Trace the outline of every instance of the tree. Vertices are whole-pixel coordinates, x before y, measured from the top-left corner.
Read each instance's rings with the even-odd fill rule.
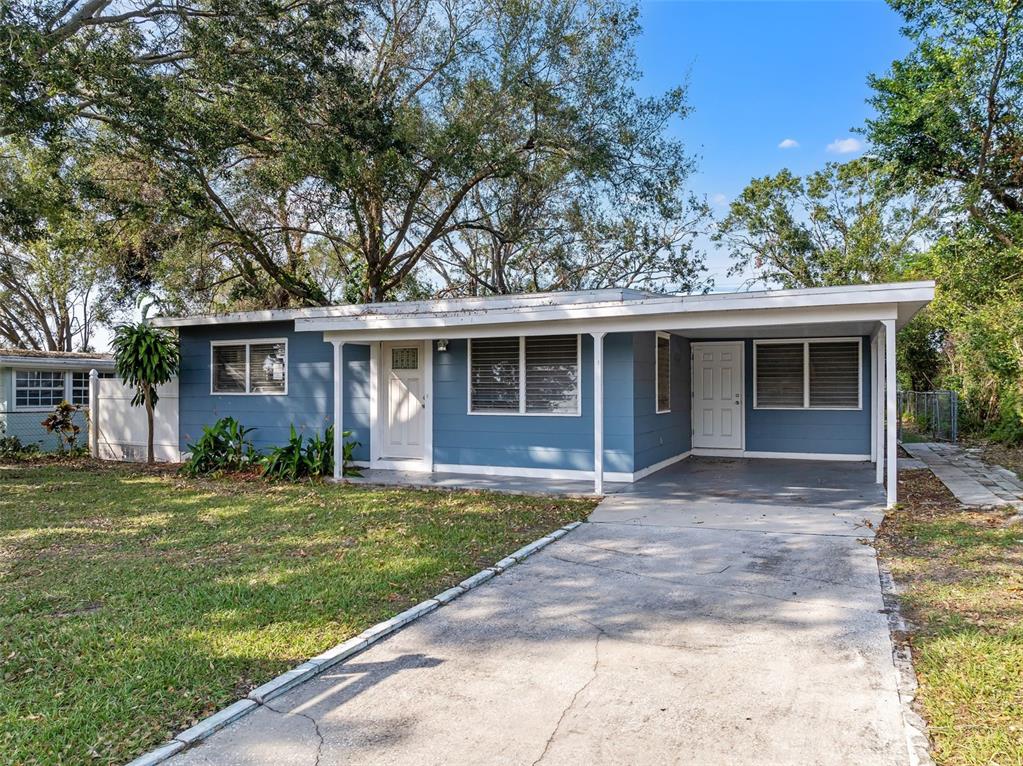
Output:
[[[116,372],[125,384],[135,389],[132,406],[144,405],[146,409],[148,430],[147,443],[147,463],[154,463],[154,410],[158,400],[157,387],[169,382],[177,373],[179,361],[179,350],[176,337],[168,331],[155,328],[144,321],[139,323],[122,325],[117,328],[113,341]]]
[[[774,176],[754,179],[731,205],[727,216],[719,224],[713,240],[725,244],[735,263],[729,274],[752,274],[750,281],[793,287],[812,287],[885,281],[901,271],[927,243],[924,237],[936,224],[940,208],[931,193],[893,189],[887,169],[868,157],[845,164],[833,163],[801,180],[786,169]]]
[[[98,214],[62,178],[78,173],[76,162],[65,160],[58,169],[50,152],[31,147],[26,141],[8,142],[7,152],[0,154],[0,183],[6,191],[0,203],[0,342],[19,348],[59,351],[89,351],[95,322],[104,317],[107,308],[98,294],[110,284],[111,276],[103,251]]]
[[[878,156],[893,166],[893,179],[953,190],[955,208],[983,227],[1006,248],[1019,248],[1023,242],[1023,2],[1019,0],[891,0],[891,6],[905,17],[904,33],[917,45],[907,57],[893,63],[889,73],[869,78],[877,116],[867,122],[866,132]]]
[[[870,78],[876,117],[867,122],[866,132],[878,157],[892,168],[891,180],[897,192],[910,186],[923,186],[941,193],[946,224],[943,234],[914,266],[913,273],[937,279],[937,297],[922,321],[931,325],[941,359],[937,383],[961,391],[965,423],[1009,441],[1023,441],[1023,348],[1020,343],[1020,319],[1023,315],[1023,132],[1023,2],[1013,0],[894,0],[890,3],[905,19],[904,33],[916,44],[910,55],[893,63],[889,72]],[[924,353],[922,365],[931,365],[930,354]],[[912,377],[924,377],[914,368]]]

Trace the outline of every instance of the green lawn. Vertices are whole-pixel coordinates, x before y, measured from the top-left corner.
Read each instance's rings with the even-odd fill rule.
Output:
[[[933,738],[935,760],[942,766],[1018,766],[1023,763],[1023,526],[1005,524],[1012,512],[963,510],[930,471],[900,473],[901,507],[886,517],[879,538],[879,549],[905,593],[901,599],[906,616],[915,626],[910,636],[920,687],[918,699]]]
[[[315,485],[268,485],[260,481],[197,481],[146,470],[83,464],[0,467],[0,761],[15,764],[77,764],[122,763],[165,740],[169,735],[236,699],[278,673],[464,578],[535,538],[588,514],[593,503],[475,493],[450,493]]]

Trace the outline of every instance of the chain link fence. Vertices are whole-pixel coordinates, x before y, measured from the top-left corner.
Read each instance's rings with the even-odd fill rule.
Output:
[[[937,391],[898,391],[898,418],[899,440],[912,436],[924,437],[928,440],[954,442],[958,440],[958,396],[955,391],[941,390]]]
[[[54,411],[49,410],[20,410],[8,411],[0,410],[0,440],[4,440],[1,445],[10,445],[19,444],[26,449],[47,452],[60,451],[61,441],[58,433],[49,433],[41,423]],[[76,442],[78,447],[88,446],[88,426],[87,411],[83,409],[74,414],[73,423],[81,428]]]

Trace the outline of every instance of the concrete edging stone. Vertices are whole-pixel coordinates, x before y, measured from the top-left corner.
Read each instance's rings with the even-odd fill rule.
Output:
[[[289,691],[330,667],[346,660],[419,618],[449,603],[538,552],[583,524],[576,520],[523,547],[489,567],[467,578],[458,584],[388,619],[372,626],[356,636],[331,648],[253,689],[246,697],[207,717],[174,736],[170,741],[134,759],[126,766],[156,766],[184,750],[197,744],[221,729],[264,705],[269,701]]]

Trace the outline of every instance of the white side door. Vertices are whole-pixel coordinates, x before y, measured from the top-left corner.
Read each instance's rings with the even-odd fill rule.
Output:
[[[693,387],[693,448],[741,450],[743,446],[743,342],[721,343],[692,343]]]
[[[382,379],[381,383],[383,424],[382,443],[379,454],[382,459],[425,459],[425,423],[427,415],[426,354],[429,350],[420,342],[382,343]]]

